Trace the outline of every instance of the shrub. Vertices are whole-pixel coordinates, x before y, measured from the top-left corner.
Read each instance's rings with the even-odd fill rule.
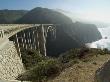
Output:
[[[23,62],[27,68],[28,69],[30,69],[24,73],[17,78],[18,80],[29,81],[41,82],[45,82],[50,78],[54,77],[59,74],[62,70],[71,66],[74,64],[79,63],[80,61],[80,60],[84,62],[86,62],[90,61],[90,59],[92,56],[101,54],[102,55],[109,53],[110,52],[106,49],[103,50],[99,49],[93,49],[83,48],[79,49],[73,49],[65,53],[60,55],[59,57],[55,59],[54,57],[54,59],[49,57],[45,57],[40,54],[36,51],[32,50],[25,50],[22,52],[22,56]],[[96,65],[96,63],[92,63],[95,65]]]
[[[71,49],[71,50],[65,53],[60,55],[58,59],[61,63],[66,63],[71,62],[69,61],[76,59],[74,58],[78,58],[80,49]]]
[[[22,59],[23,63],[27,70],[28,69],[29,69],[37,64],[37,63],[42,61],[46,59],[43,55],[39,54],[38,51],[27,49],[29,50],[26,50],[22,49]]]
[[[103,48],[105,49],[103,50],[105,54],[110,54],[110,52],[107,48]]]
[[[48,59],[50,60],[45,60],[41,62],[38,63],[35,67],[23,74],[16,79],[21,80],[27,80],[39,82],[43,82],[47,80],[48,78],[53,77],[60,73],[61,70],[60,65],[57,61],[53,59]]]

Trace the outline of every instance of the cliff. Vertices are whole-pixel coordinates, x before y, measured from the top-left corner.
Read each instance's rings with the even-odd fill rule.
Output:
[[[26,23],[29,24],[57,24],[55,28],[56,30],[56,39],[51,39],[51,33],[48,32],[47,43],[46,41],[47,54],[50,55],[57,55],[68,50],[72,48],[78,48],[84,46],[85,43],[91,42],[101,39],[101,35],[96,26],[91,24],[87,24],[79,23],[80,22],[73,23],[71,19],[63,14],[53,10],[45,8],[41,8],[40,7],[33,9],[22,17],[22,18],[16,21],[15,23],[26,24]]]

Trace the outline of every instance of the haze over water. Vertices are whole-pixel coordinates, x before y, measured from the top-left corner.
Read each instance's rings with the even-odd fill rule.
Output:
[[[98,28],[98,29],[100,32],[102,36],[102,39],[99,40],[88,45],[92,48],[102,48],[100,49],[104,48],[108,48],[110,51],[110,27],[105,27],[107,28]]]

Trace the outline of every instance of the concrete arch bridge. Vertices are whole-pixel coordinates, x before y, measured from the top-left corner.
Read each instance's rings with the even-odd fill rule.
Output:
[[[30,49],[39,50],[39,54],[40,52],[41,54],[46,56],[46,38],[49,37],[54,40],[56,37],[56,28],[55,30],[56,25],[52,24],[33,24],[35,25],[31,25],[31,26],[27,28],[22,28],[21,30],[14,32],[16,33],[11,34],[11,36],[9,36],[9,40],[14,42],[17,46],[19,53],[20,55],[20,46],[21,48]],[[48,36],[49,35],[51,36]]]
[[[0,41],[0,79],[7,80],[12,80],[16,79],[17,76],[25,71],[23,64],[20,58],[21,56],[21,48],[30,49],[39,50],[39,54],[40,52],[41,54],[46,56],[47,55],[46,52],[46,40],[48,37],[52,39],[53,41],[56,37],[56,26],[58,25],[52,24],[0,24],[0,36],[1,34]]]

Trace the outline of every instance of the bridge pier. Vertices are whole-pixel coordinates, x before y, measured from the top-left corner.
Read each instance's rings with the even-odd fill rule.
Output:
[[[25,40],[25,32],[23,30],[23,48],[25,48],[25,43],[26,45]]]
[[[38,40],[39,44],[38,42],[39,45],[40,53],[46,56],[46,38],[44,32],[44,25],[42,23],[41,27],[38,27],[37,31],[38,29]]]

